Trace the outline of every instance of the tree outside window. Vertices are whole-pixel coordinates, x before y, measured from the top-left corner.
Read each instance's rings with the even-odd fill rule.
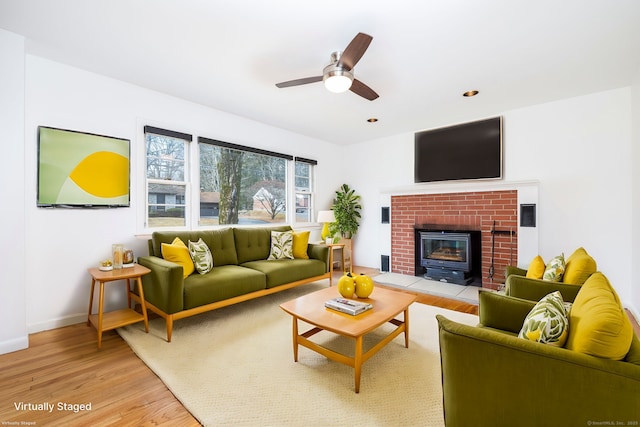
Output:
[[[276,155],[270,155],[232,147],[225,143],[200,138],[199,148],[200,164],[200,225],[282,223],[286,222],[286,192],[287,159]]]

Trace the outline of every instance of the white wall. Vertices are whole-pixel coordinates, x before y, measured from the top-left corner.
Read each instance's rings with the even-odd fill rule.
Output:
[[[0,258],[0,334],[0,354],[28,347],[28,340],[26,324],[25,257],[25,225],[24,146],[22,142],[24,138],[24,38],[0,29],[0,57],[2,61],[0,68],[0,127],[3,137],[0,141],[2,156],[2,167],[0,167],[0,179],[2,191],[2,219],[0,223],[0,232],[4,243]]]
[[[537,238],[530,241],[539,247],[520,247],[521,255],[538,253],[548,259],[562,252],[568,257],[575,248],[582,246],[597,259],[599,269],[607,275],[625,303],[636,311],[640,304],[639,292],[633,287],[632,260],[632,191],[631,88],[627,87],[501,113],[504,119],[504,179],[500,186],[532,181],[537,182],[538,213]],[[361,228],[356,238],[357,264],[378,268],[380,264],[380,247],[386,245],[384,234],[380,232],[379,216],[380,208],[387,200],[386,195],[396,188],[406,192],[415,187],[415,192],[429,191],[430,184],[413,185],[413,132],[350,146],[345,157],[350,158],[359,166],[349,182],[363,197],[364,214]],[[463,184],[470,190],[488,187],[489,182]],[[371,245],[370,239],[383,242]],[[521,264],[529,261],[521,258]]]
[[[140,232],[144,191],[135,191],[144,187],[145,160],[142,127],[147,124],[236,143],[318,160],[318,201],[324,205],[330,202],[333,190],[341,184],[326,166],[335,163],[335,145],[302,136],[87,72],[38,57],[26,55],[26,109],[25,138],[26,166],[23,172],[21,163],[14,166],[13,173],[25,174],[26,185],[27,251],[31,268],[27,269],[27,324],[29,333],[84,321],[87,315],[90,283],[87,268],[96,266],[99,260],[108,257],[112,243],[123,243],[138,255],[147,254],[146,239],[134,237]],[[132,139],[131,181],[132,195],[130,208],[95,210],[42,209],[36,207],[37,125],[45,125]],[[107,309],[119,308],[125,301],[120,285],[107,288]]]
[[[634,314],[636,319],[640,320],[640,70],[638,70],[632,86],[632,163],[634,166],[632,173],[632,213],[633,223],[631,236],[632,244],[632,275],[633,281],[629,283],[631,290],[631,299],[634,303]]]

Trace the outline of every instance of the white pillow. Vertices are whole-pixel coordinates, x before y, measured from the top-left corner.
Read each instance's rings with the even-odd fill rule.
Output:
[[[189,248],[189,252],[196,270],[201,274],[205,274],[209,272],[213,267],[213,258],[209,248],[201,238],[196,242],[189,241],[188,248]]]
[[[555,257],[548,262],[546,266],[545,270],[543,274],[543,280],[551,281],[556,282],[561,282],[562,280],[565,269],[565,261],[564,254]]]
[[[267,260],[284,259],[294,259],[293,252],[293,231],[280,232],[276,231],[271,231],[271,245],[270,254]]]
[[[519,334],[519,338],[547,344],[563,348],[568,336],[569,321],[561,293],[558,290],[545,296],[534,306],[525,319],[523,323],[523,327]]]

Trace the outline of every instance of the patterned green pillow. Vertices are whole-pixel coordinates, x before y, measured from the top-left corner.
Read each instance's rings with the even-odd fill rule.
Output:
[[[543,274],[543,280],[557,282],[561,282],[565,269],[565,261],[564,254],[560,254],[562,255],[557,256],[550,260],[546,266],[545,270]]]
[[[542,298],[533,308],[526,317],[521,330],[519,334],[519,338],[547,344],[559,347],[563,347],[567,339],[569,325],[568,318],[562,296],[558,290]]]
[[[195,267],[197,271],[201,274],[205,274],[209,272],[213,267],[213,258],[209,248],[205,242],[201,238],[196,242],[189,241],[189,252],[193,261]]]
[[[270,254],[267,260],[282,259],[294,259],[293,252],[293,231],[280,232],[276,231],[271,231],[271,245]]]

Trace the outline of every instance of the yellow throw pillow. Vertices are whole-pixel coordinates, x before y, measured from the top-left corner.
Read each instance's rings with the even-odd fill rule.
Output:
[[[184,279],[194,272],[195,268],[188,249],[184,242],[178,237],[176,237],[171,244],[161,243],[161,249],[162,257],[167,260],[178,264],[183,267],[183,274]]]
[[[596,272],[589,277],[578,293],[569,314],[569,335],[566,345],[567,349],[607,359],[618,360],[623,360],[629,351],[633,336],[633,328],[629,319],[622,306],[617,294],[606,277],[600,272]]]
[[[580,247],[567,259],[565,270],[563,277],[563,282],[568,284],[583,285],[590,276],[597,271],[597,265],[595,260],[588,254],[584,248]]]
[[[545,269],[545,265],[544,261],[540,255],[538,255],[533,259],[528,268],[526,275],[527,278],[538,279],[542,279]]]
[[[298,232],[293,232],[293,254],[294,258],[299,259],[309,259],[308,253],[307,253],[310,231],[302,231]]]

